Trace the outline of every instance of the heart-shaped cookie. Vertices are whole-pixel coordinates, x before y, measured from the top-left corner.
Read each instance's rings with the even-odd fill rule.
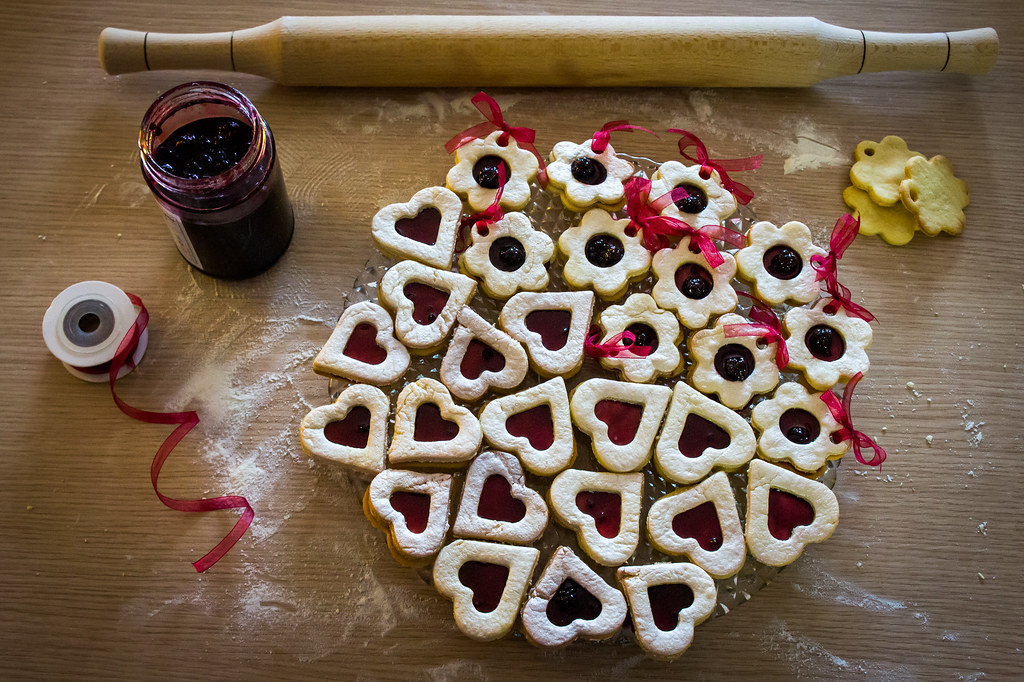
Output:
[[[300,426],[300,438],[302,446],[307,455],[324,459],[364,473],[376,474],[383,470],[385,465],[386,424],[391,405],[386,395],[378,388],[364,384],[356,384],[345,389],[332,404],[314,408],[304,417]]]
[[[548,511],[542,496],[527,486],[521,464],[515,456],[504,452],[486,451],[474,458],[467,472],[458,513],[452,530],[456,536],[522,544],[532,543],[541,536],[547,525]]]
[[[393,464],[413,462],[441,465],[461,463],[472,459],[478,450],[482,439],[480,424],[468,409],[455,404],[445,386],[437,381],[425,377],[407,385],[398,396],[396,407],[394,430],[387,460]]]
[[[553,513],[560,524],[575,531],[581,548],[597,562],[607,566],[618,566],[628,560],[636,549],[639,538],[643,477],[643,473],[608,473],[568,469],[555,477],[549,490],[549,502]]]
[[[404,565],[420,565],[427,562],[441,549],[448,531],[451,478],[450,474],[430,474],[386,468],[375,477],[366,491],[363,501],[364,513],[373,525],[386,533],[389,548],[397,560]]]
[[[476,282],[472,278],[456,273],[429,267],[412,260],[404,260],[391,267],[382,277],[378,291],[381,302],[395,313],[395,328],[398,338],[411,349],[420,353],[431,353],[447,338],[459,313],[475,292]]]
[[[490,324],[468,306],[464,306],[458,316],[459,325],[454,332],[441,364],[440,372],[441,380],[455,396],[463,400],[476,400],[493,388],[509,390],[519,385],[525,378],[529,365],[525,351],[518,341]]]
[[[594,303],[594,293],[590,291],[575,292],[521,292],[509,299],[500,313],[499,324],[510,336],[524,344],[533,367],[541,376],[548,377],[560,376],[570,377],[582,367],[584,343],[590,324]]]
[[[450,267],[462,211],[462,201],[455,193],[445,187],[429,187],[416,192],[408,202],[392,204],[381,209],[374,217],[372,223],[372,234],[381,251],[397,259],[411,258],[427,265],[446,270]]]
[[[568,467],[575,457],[575,446],[569,409],[569,404],[564,379],[557,377],[520,392],[496,399],[486,404],[480,414],[480,424],[487,440],[496,448],[516,454],[527,470],[538,475],[550,476]]]
[[[390,314],[381,306],[371,301],[364,301],[350,306],[344,311],[329,339],[314,360],[314,371],[325,376],[336,376],[351,380],[380,386],[392,383],[401,377],[409,368],[410,356],[404,345],[393,336],[394,328]]]

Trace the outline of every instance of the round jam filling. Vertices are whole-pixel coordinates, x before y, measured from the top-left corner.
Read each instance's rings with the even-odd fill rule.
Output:
[[[420,211],[415,217],[398,219],[395,223],[395,229],[397,233],[405,237],[431,246],[436,243],[442,217],[440,211],[432,206]]]
[[[378,345],[376,341],[378,329],[370,323],[360,323],[354,327],[342,351],[344,355],[364,363],[374,365],[382,363],[387,358],[387,351]]]
[[[600,234],[591,237],[586,243],[584,251],[587,260],[595,266],[603,268],[611,267],[621,261],[624,255],[624,248],[622,242],[615,236],[608,234]]]
[[[162,142],[153,153],[153,158],[159,166],[172,175],[187,179],[200,179],[219,175],[237,164],[249,148],[253,138],[253,129],[247,123],[228,117],[216,117],[195,120],[177,129]]]
[[[602,183],[607,177],[607,172],[603,164],[599,161],[590,157],[579,157],[574,159],[570,166],[571,173],[574,179],[583,184],[590,185],[597,185]]]
[[[583,491],[578,493],[575,500],[578,508],[586,514],[594,518],[597,531],[603,538],[614,538],[619,534],[621,519],[621,499],[618,493],[598,491]]]
[[[756,367],[753,355],[747,347],[739,344],[728,344],[721,347],[716,354],[714,364],[717,372],[726,380],[736,382],[743,381],[751,375]]]
[[[520,521],[526,516],[526,508],[524,502],[511,496],[511,484],[503,475],[493,474],[486,479],[483,484],[477,512],[480,517],[487,519],[515,523]]]
[[[505,427],[509,434],[516,437],[523,437],[527,439],[531,447],[538,451],[547,450],[554,443],[554,427],[550,405],[546,403],[509,416],[506,420]]]
[[[479,378],[484,371],[496,373],[504,369],[506,363],[503,355],[477,338],[472,338],[468,345],[460,365],[460,371],[467,379],[472,380]]]
[[[414,420],[414,430],[413,439],[417,441],[426,442],[449,441],[455,439],[461,429],[458,424],[443,418],[438,405],[433,403],[423,403],[418,407]]]
[[[823,324],[811,327],[806,334],[804,339],[806,347],[816,359],[829,362],[837,360],[845,354],[845,343],[840,332],[832,327]]]
[[[672,527],[675,534],[683,538],[692,538],[696,539],[701,548],[710,552],[718,550],[723,544],[723,535],[719,520],[716,506],[713,502],[707,501],[698,506],[680,513],[675,516],[672,521]]]
[[[820,434],[820,424],[817,418],[808,411],[797,408],[791,408],[781,415],[779,421],[779,427],[784,436],[790,441],[797,444],[808,444],[817,439]]]
[[[653,328],[646,324],[637,322],[628,326],[625,331],[632,333],[635,337],[632,346],[645,346],[650,348],[650,352],[648,355],[652,354],[658,349],[659,343],[658,335]]]
[[[731,438],[726,430],[713,422],[695,413],[690,413],[686,417],[678,443],[678,448],[685,457],[692,458],[700,457],[708,449],[724,449],[730,444]]]
[[[403,515],[407,528],[411,533],[418,534],[423,532],[428,526],[431,495],[404,491],[396,491],[390,496],[389,503],[394,509]]]
[[[602,602],[571,578],[566,578],[561,584],[549,601],[546,610],[547,617],[553,624],[559,627],[564,627],[576,620],[590,621],[596,619],[602,612]]]
[[[461,583],[473,592],[472,602],[475,609],[482,613],[491,613],[499,606],[509,574],[509,568],[503,565],[472,561],[468,561],[459,568],[458,578]]]
[[[813,522],[815,515],[813,506],[804,499],[785,491],[771,488],[769,492],[768,513],[768,528],[771,535],[779,540],[789,540],[795,527],[809,525]]]
[[[565,347],[568,339],[573,314],[567,310],[537,310],[529,313],[524,319],[525,327],[532,332],[540,335],[542,345],[549,351],[558,350]]]
[[[705,268],[695,263],[685,263],[676,270],[674,277],[675,283],[680,292],[690,299],[699,300],[710,294],[714,286],[713,276]]]
[[[686,183],[676,186],[683,189],[689,194],[686,198],[677,199],[674,203],[680,210],[686,213],[697,214],[704,210],[708,204],[708,199],[706,194],[702,188],[691,184]]]
[[[361,404],[352,407],[343,419],[330,422],[324,427],[324,435],[330,442],[357,449],[365,448],[368,442],[368,437],[370,429],[371,413],[369,409]]]
[[[522,243],[513,237],[502,236],[492,242],[489,249],[489,260],[493,266],[504,272],[512,272],[522,267],[526,260],[526,252]]]
[[[616,445],[621,446],[631,443],[634,439],[642,419],[644,411],[643,406],[609,399],[605,399],[596,403],[594,413],[597,418],[607,425],[607,432],[609,440]]]
[[[660,631],[668,632],[675,630],[679,623],[679,612],[693,604],[694,596],[692,589],[687,584],[677,583],[655,585],[648,588],[648,597],[655,625]]]
[[[496,189],[500,186],[501,182],[499,169],[503,168],[506,181],[511,175],[511,171],[509,166],[506,161],[499,156],[495,155],[486,155],[478,160],[474,165],[472,173],[474,180],[482,187],[486,189]]]
[[[800,255],[789,246],[780,244],[769,248],[765,253],[762,260],[764,268],[769,274],[778,279],[785,280],[793,279],[801,272],[803,265]]]
[[[419,282],[410,282],[403,288],[403,293],[413,304],[412,318],[419,324],[426,325],[432,324],[443,310],[449,299],[450,293]]]

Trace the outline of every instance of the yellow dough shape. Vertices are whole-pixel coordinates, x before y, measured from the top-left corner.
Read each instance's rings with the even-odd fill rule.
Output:
[[[912,157],[924,157],[920,153],[909,150],[905,141],[901,137],[889,135],[880,142],[866,140],[859,143],[854,152],[855,161],[850,171],[850,178],[853,185],[866,191],[874,202],[882,206],[892,206],[900,200],[900,183],[905,179],[905,166]]]
[[[854,186],[848,186],[843,193],[843,200],[853,211],[860,220],[859,234],[870,236],[879,236],[890,245],[903,245],[910,242],[918,228],[917,217],[900,202],[888,207],[877,205],[865,191]]]
[[[965,224],[964,208],[969,204],[968,184],[953,175],[952,163],[940,154],[931,158],[915,157],[906,162],[906,179],[900,183],[899,192],[904,205],[916,215],[921,230],[930,236],[937,235],[941,230],[955,235],[961,232]]]

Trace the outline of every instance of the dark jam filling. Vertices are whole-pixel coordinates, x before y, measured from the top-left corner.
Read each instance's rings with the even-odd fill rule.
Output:
[[[621,519],[621,498],[618,493],[597,491],[583,491],[578,493],[575,500],[578,508],[586,514],[594,518],[597,531],[603,538],[614,538],[619,534]]]
[[[554,443],[554,427],[550,405],[546,403],[515,414],[507,418],[505,427],[509,434],[516,437],[523,437],[527,438],[532,448],[538,451],[547,450]]]
[[[607,425],[608,438],[616,445],[623,446],[634,440],[644,413],[643,406],[607,399],[597,402],[594,409],[595,416],[601,421]]]
[[[442,217],[440,211],[432,206],[420,211],[415,217],[398,219],[395,224],[395,229],[397,233],[409,239],[429,245],[434,245],[437,240],[440,224]]]
[[[719,520],[716,506],[713,502],[709,501],[676,515],[673,519],[672,524],[673,531],[682,538],[692,538],[696,539],[701,548],[710,552],[718,550],[723,544],[723,535]]]
[[[685,457],[692,458],[700,457],[706,449],[724,449],[730,444],[731,438],[726,430],[713,422],[694,413],[690,413],[686,418],[678,443],[679,450]]]
[[[501,179],[499,169],[503,167],[506,180],[511,176],[511,171],[509,166],[506,161],[499,156],[495,155],[488,155],[481,158],[475,163],[472,173],[474,180],[482,187],[486,189],[497,189],[501,183]]]
[[[542,344],[547,350],[554,351],[565,347],[568,339],[572,317],[571,311],[566,310],[537,310],[525,315],[524,324],[528,330],[540,335]]]
[[[694,596],[692,589],[687,584],[677,583],[653,585],[648,588],[648,597],[655,625],[660,630],[666,632],[674,630],[679,624],[679,613],[693,604]]]
[[[347,356],[364,363],[374,365],[382,363],[387,358],[387,351],[376,344],[376,339],[378,331],[376,327],[368,323],[360,323],[355,326],[348,339],[343,350],[343,355]]]
[[[770,533],[774,538],[784,541],[789,539],[795,527],[810,525],[813,521],[815,516],[813,506],[804,499],[785,491],[773,488],[769,489],[768,513],[768,528]]]
[[[472,602],[475,609],[482,613],[489,613],[494,611],[499,605],[509,574],[509,568],[503,565],[472,561],[468,561],[459,568],[458,580],[473,592]]]
[[[697,214],[704,210],[708,204],[708,199],[706,194],[702,188],[691,184],[682,184],[676,187],[685,190],[688,194],[686,198],[677,199],[674,203],[680,210],[686,213]]]
[[[705,298],[712,291],[714,284],[712,275],[704,268],[694,263],[685,263],[676,270],[674,278],[676,285],[680,292],[690,299],[699,300]]]
[[[728,344],[721,347],[715,355],[714,365],[718,374],[728,381],[738,382],[746,379],[753,373],[755,366],[753,355],[749,349],[739,344]]]
[[[433,403],[423,403],[417,409],[414,421],[414,430],[413,439],[417,441],[428,442],[449,441],[455,439],[460,431],[460,426],[456,423],[442,418],[439,406]]]
[[[182,126],[168,136],[153,153],[154,160],[166,172],[177,177],[194,180],[219,175],[237,164],[249,148],[253,138],[253,128],[246,123],[229,117],[216,117],[196,120]]]
[[[805,336],[805,345],[814,357],[823,361],[836,361],[845,354],[845,342],[839,331],[827,325],[815,325],[809,329]]]
[[[513,237],[503,236],[493,241],[489,248],[489,259],[492,265],[503,272],[512,272],[519,269],[526,262],[526,252],[522,243]]]
[[[764,268],[769,274],[778,279],[785,280],[793,279],[801,272],[803,265],[800,255],[790,247],[785,245],[776,245],[766,251],[762,260]]]
[[[601,601],[571,578],[566,578],[561,584],[549,601],[546,610],[546,615],[551,623],[559,627],[564,627],[576,620],[589,621],[593,620],[600,616],[603,607]]]
[[[582,184],[591,185],[598,185],[605,181],[607,177],[607,171],[602,163],[590,157],[578,157],[571,163],[570,168],[573,178]]]
[[[403,288],[403,293],[413,304],[413,318],[418,324],[428,325],[434,322],[443,310],[449,299],[451,293],[440,290],[419,282],[410,282]]]
[[[615,236],[608,234],[600,234],[591,237],[586,243],[584,251],[588,261],[597,267],[606,268],[611,267],[621,261],[624,255],[624,248],[622,242]]]
[[[503,475],[495,474],[488,477],[483,484],[477,512],[480,517],[487,519],[515,523],[520,521],[526,516],[526,508],[524,502],[511,496],[511,484]]]
[[[479,378],[484,371],[496,373],[504,369],[506,362],[502,354],[478,339],[472,338],[468,345],[460,365],[460,371],[467,379],[472,380]]]
[[[780,430],[789,441],[798,444],[808,444],[817,439],[820,434],[820,424],[816,416],[805,410],[797,408],[793,408],[786,411],[780,416],[779,423]]]
[[[330,442],[353,448],[365,448],[368,442],[368,437],[370,429],[371,413],[367,406],[357,405],[352,407],[343,419],[330,422],[324,427],[324,435]]]
[[[395,491],[391,496],[389,500],[391,507],[404,516],[406,526],[411,533],[418,534],[423,532],[428,526],[431,495],[404,491]]]
[[[658,336],[654,329],[648,325],[643,323],[635,323],[628,326],[625,331],[629,332],[635,336],[631,346],[645,346],[650,348],[649,354],[653,354],[657,349],[659,345],[659,341]]]

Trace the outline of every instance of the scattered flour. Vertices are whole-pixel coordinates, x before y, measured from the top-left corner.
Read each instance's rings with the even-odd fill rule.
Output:
[[[822,565],[819,560],[806,556],[797,564],[800,574],[810,577],[809,583],[793,583],[794,589],[817,599],[825,600],[856,607],[880,613],[890,613],[906,608],[905,602],[878,596],[851,582],[831,575]]]
[[[904,680],[914,680],[918,678],[916,669],[904,664],[892,664],[862,659],[843,658],[831,652],[818,641],[791,631],[784,622],[776,619],[763,630],[760,638],[763,650],[777,660],[785,662],[796,679],[825,680],[855,678],[875,681],[896,682]]]

